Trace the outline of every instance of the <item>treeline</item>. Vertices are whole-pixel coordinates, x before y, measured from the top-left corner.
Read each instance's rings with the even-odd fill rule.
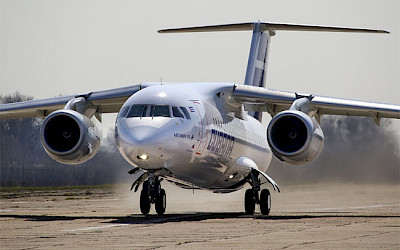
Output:
[[[325,116],[321,120],[321,127],[325,136],[325,141],[324,148],[319,157],[312,162],[303,166],[292,166],[285,164],[274,158],[268,173],[281,183],[305,183],[328,182],[354,183],[395,184],[400,183],[400,121],[389,119],[382,119],[380,128],[376,125],[371,118],[361,117]]]
[[[111,184],[128,180],[130,176],[127,173],[131,168],[129,164],[123,159],[115,145],[113,131],[103,131],[108,133],[106,138],[101,143],[100,149],[96,156],[85,163],[74,166],[61,164],[50,158],[44,150],[40,141],[40,127],[43,119],[38,118],[27,118],[23,119],[0,120],[0,186],[4,187],[9,186],[50,186],[83,185]],[[17,92],[15,94],[0,96],[0,103],[6,103],[24,101],[33,99],[32,97],[23,95]]]
[[[382,120],[381,127],[377,127],[370,118],[324,116],[320,122],[325,135],[325,146],[320,156],[311,163],[304,166],[293,166],[285,164],[274,158],[272,164],[267,173],[279,183],[310,183],[332,181],[355,183],[399,183],[400,175],[400,126],[392,120]],[[122,157],[115,146],[113,130],[109,131],[106,139],[102,141],[100,149],[96,156],[85,163],[76,166],[66,165],[56,162],[48,156],[41,145],[39,133],[42,119],[26,119],[0,120],[0,186],[50,186],[111,184],[131,179],[127,172],[132,168]],[[5,103],[29,100],[33,98],[17,93],[0,97],[0,102]]]

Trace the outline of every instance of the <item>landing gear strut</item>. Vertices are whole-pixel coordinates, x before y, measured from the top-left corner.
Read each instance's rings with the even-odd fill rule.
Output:
[[[255,210],[255,205],[258,204],[260,205],[260,209],[262,214],[264,215],[268,215],[270,211],[271,205],[271,198],[270,193],[268,189],[265,189],[261,190],[261,194],[259,197],[260,186],[261,186],[257,171],[252,171],[250,175],[248,180],[250,184],[252,187],[252,189],[248,189],[246,190],[244,202],[246,214],[251,215],[253,215]]]
[[[140,208],[142,213],[144,214],[148,214],[150,210],[152,202],[154,205],[155,203],[155,209],[158,215],[161,215],[165,213],[166,207],[166,195],[165,190],[161,188],[160,180],[153,173],[149,173],[149,175],[148,180],[144,181],[143,184],[142,190],[140,196]]]

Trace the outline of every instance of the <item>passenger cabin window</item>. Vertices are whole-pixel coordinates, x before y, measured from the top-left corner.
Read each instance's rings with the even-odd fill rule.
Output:
[[[172,109],[173,117],[177,117],[184,118],[183,114],[179,111],[178,107],[173,106]]]

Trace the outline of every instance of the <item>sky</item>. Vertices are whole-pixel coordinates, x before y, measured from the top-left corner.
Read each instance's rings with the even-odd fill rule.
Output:
[[[379,29],[388,30],[391,34],[364,34],[278,31],[271,41],[267,84],[268,88],[312,94],[395,104],[400,105],[400,0],[257,0],[249,1],[227,0],[152,0],[148,1],[106,0],[0,0],[0,96],[17,92],[39,99],[63,95],[84,94],[93,91],[121,87],[144,82],[205,82],[210,81],[243,83],[251,39],[251,31],[208,33],[158,34],[157,30],[167,28],[260,21],[268,22]],[[335,164],[347,168],[350,162],[354,169],[370,169],[368,178],[375,178],[376,166],[391,166],[387,175],[398,175],[398,161],[400,153],[400,120],[383,122],[382,129],[364,120],[346,120],[346,129],[335,128],[341,122],[329,117],[320,123],[326,134],[326,146],[320,157],[310,166],[317,169],[322,165],[321,171],[299,169],[294,175],[312,176],[310,171],[319,176],[323,174],[338,176],[334,171],[342,171],[347,176],[358,176],[360,172],[355,170],[353,175],[349,171],[330,166]],[[270,173],[282,180],[284,175],[293,176],[293,168],[287,170],[276,160]],[[103,136],[107,136],[104,130],[111,128],[116,116],[108,115],[103,118]],[[347,131],[355,131],[350,137]]]
[[[330,0],[278,0],[268,1],[206,0],[202,1],[180,0],[131,1],[77,0],[62,1],[46,0],[0,0],[0,94],[9,94],[17,91],[38,99],[73,94],[82,94],[98,90],[121,87],[149,81],[179,82],[193,82],[214,81],[242,83],[244,79],[251,38],[251,31],[211,33],[158,34],[157,30],[166,28],[256,21],[379,29],[388,30],[391,34],[365,34],[305,32],[277,32],[271,42],[267,84],[269,88],[313,94],[396,104],[400,104],[400,50],[400,0],[348,0],[344,1]]]

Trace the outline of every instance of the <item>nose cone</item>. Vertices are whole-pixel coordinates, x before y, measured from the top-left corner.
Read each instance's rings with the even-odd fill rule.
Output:
[[[131,128],[130,131],[128,138],[127,138],[130,144],[134,146],[140,147],[141,146],[145,146],[157,143],[157,138],[159,138],[158,133],[159,129],[154,127],[146,126],[136,126],[138,127]]]
[[[171,146],[175,147],[171,141],[171,131],[160,128],[151,126],[135,126],[124,130],[119,130],[118,138],[116,138],[119,145],[119,150],[126,160],[144,169],[159,169],[165,167],[168,157]]]

